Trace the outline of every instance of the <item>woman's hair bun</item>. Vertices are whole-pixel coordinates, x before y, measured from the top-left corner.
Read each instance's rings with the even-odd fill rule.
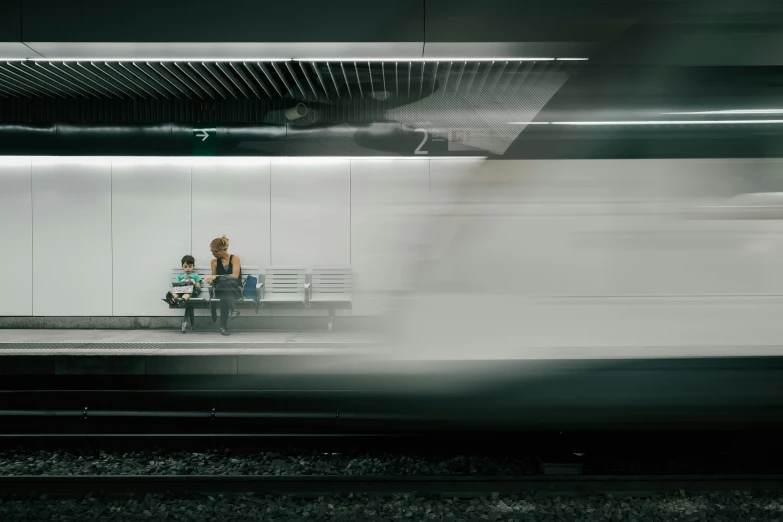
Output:
[[[229,241],[228,237],[224,235],[224,236],[214,239],[210,244],[210,249],[215,250],[227,249],[229,245]]]

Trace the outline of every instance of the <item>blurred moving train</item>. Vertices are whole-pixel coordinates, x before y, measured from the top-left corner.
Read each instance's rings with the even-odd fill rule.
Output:
[[[706,159],[702,160],[581,160],[456,162],[431,179],[430,213],[420,217],[425,251],[410,252],[409,263],[400,265],[399,272],[412,275],[388,322],[390,344],[380,359],[356,365],[354,375],[370,384],[378,373],[396,374],[395,391],[440,398],[430,410],[424,401],[406,403],[406,413],[417,411],[427,418],[460,420],[472,425],[587,427],[715,425],[741,426],[756,422],[776,424],[783,418],[783,270],[783,159]],[[394,212],[411,220],[417,209],[402,204]]]

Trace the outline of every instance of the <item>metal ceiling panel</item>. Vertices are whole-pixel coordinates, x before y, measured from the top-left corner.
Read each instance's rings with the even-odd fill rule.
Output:
[[[149,99],[270,99],[321,102],[362,99],[366,96],[376,99],[420,97],[441,90],[456,96],[487,90],[505,89],[511,84],[525,81],[529,73],[534,70],[541,74],[549,64],[556,64],[556,69],[577,67],[582,61],[530,60],[474,61],[462,59],[458,61],[309,61],[276,61],[258,62],[236,61],[104,61],[9,60],[0,61],[0,81],[5,91],[32,96],[79,97],[91,99],[122,97]]]

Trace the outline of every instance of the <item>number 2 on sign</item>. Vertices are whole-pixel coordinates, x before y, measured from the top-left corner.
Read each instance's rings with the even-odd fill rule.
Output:
[[[428,154],[428,151],[424,151],[420,149],[425,145],[425,144],[428,138],[428,132],[426,129],[422,129],[418,128],[420,129],[415,129],[415,132],[422,132],[424,135],[424,137],[419,145],[415,150],[415,154]]]

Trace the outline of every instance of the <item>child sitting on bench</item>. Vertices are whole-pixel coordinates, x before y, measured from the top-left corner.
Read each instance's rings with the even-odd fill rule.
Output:
[[[194,257],[190,255],[185,255],[181,261],[183,272],[177,276],[176,284],[193,285],[193,293],[176,293],[168,292],[164,301],[166,301],[169,305],[183,307],[186,305],[186,301],[193,296],[197,296],[200,292],[202,278],[198,274],[194,272],[195,268],[195,261]]]

